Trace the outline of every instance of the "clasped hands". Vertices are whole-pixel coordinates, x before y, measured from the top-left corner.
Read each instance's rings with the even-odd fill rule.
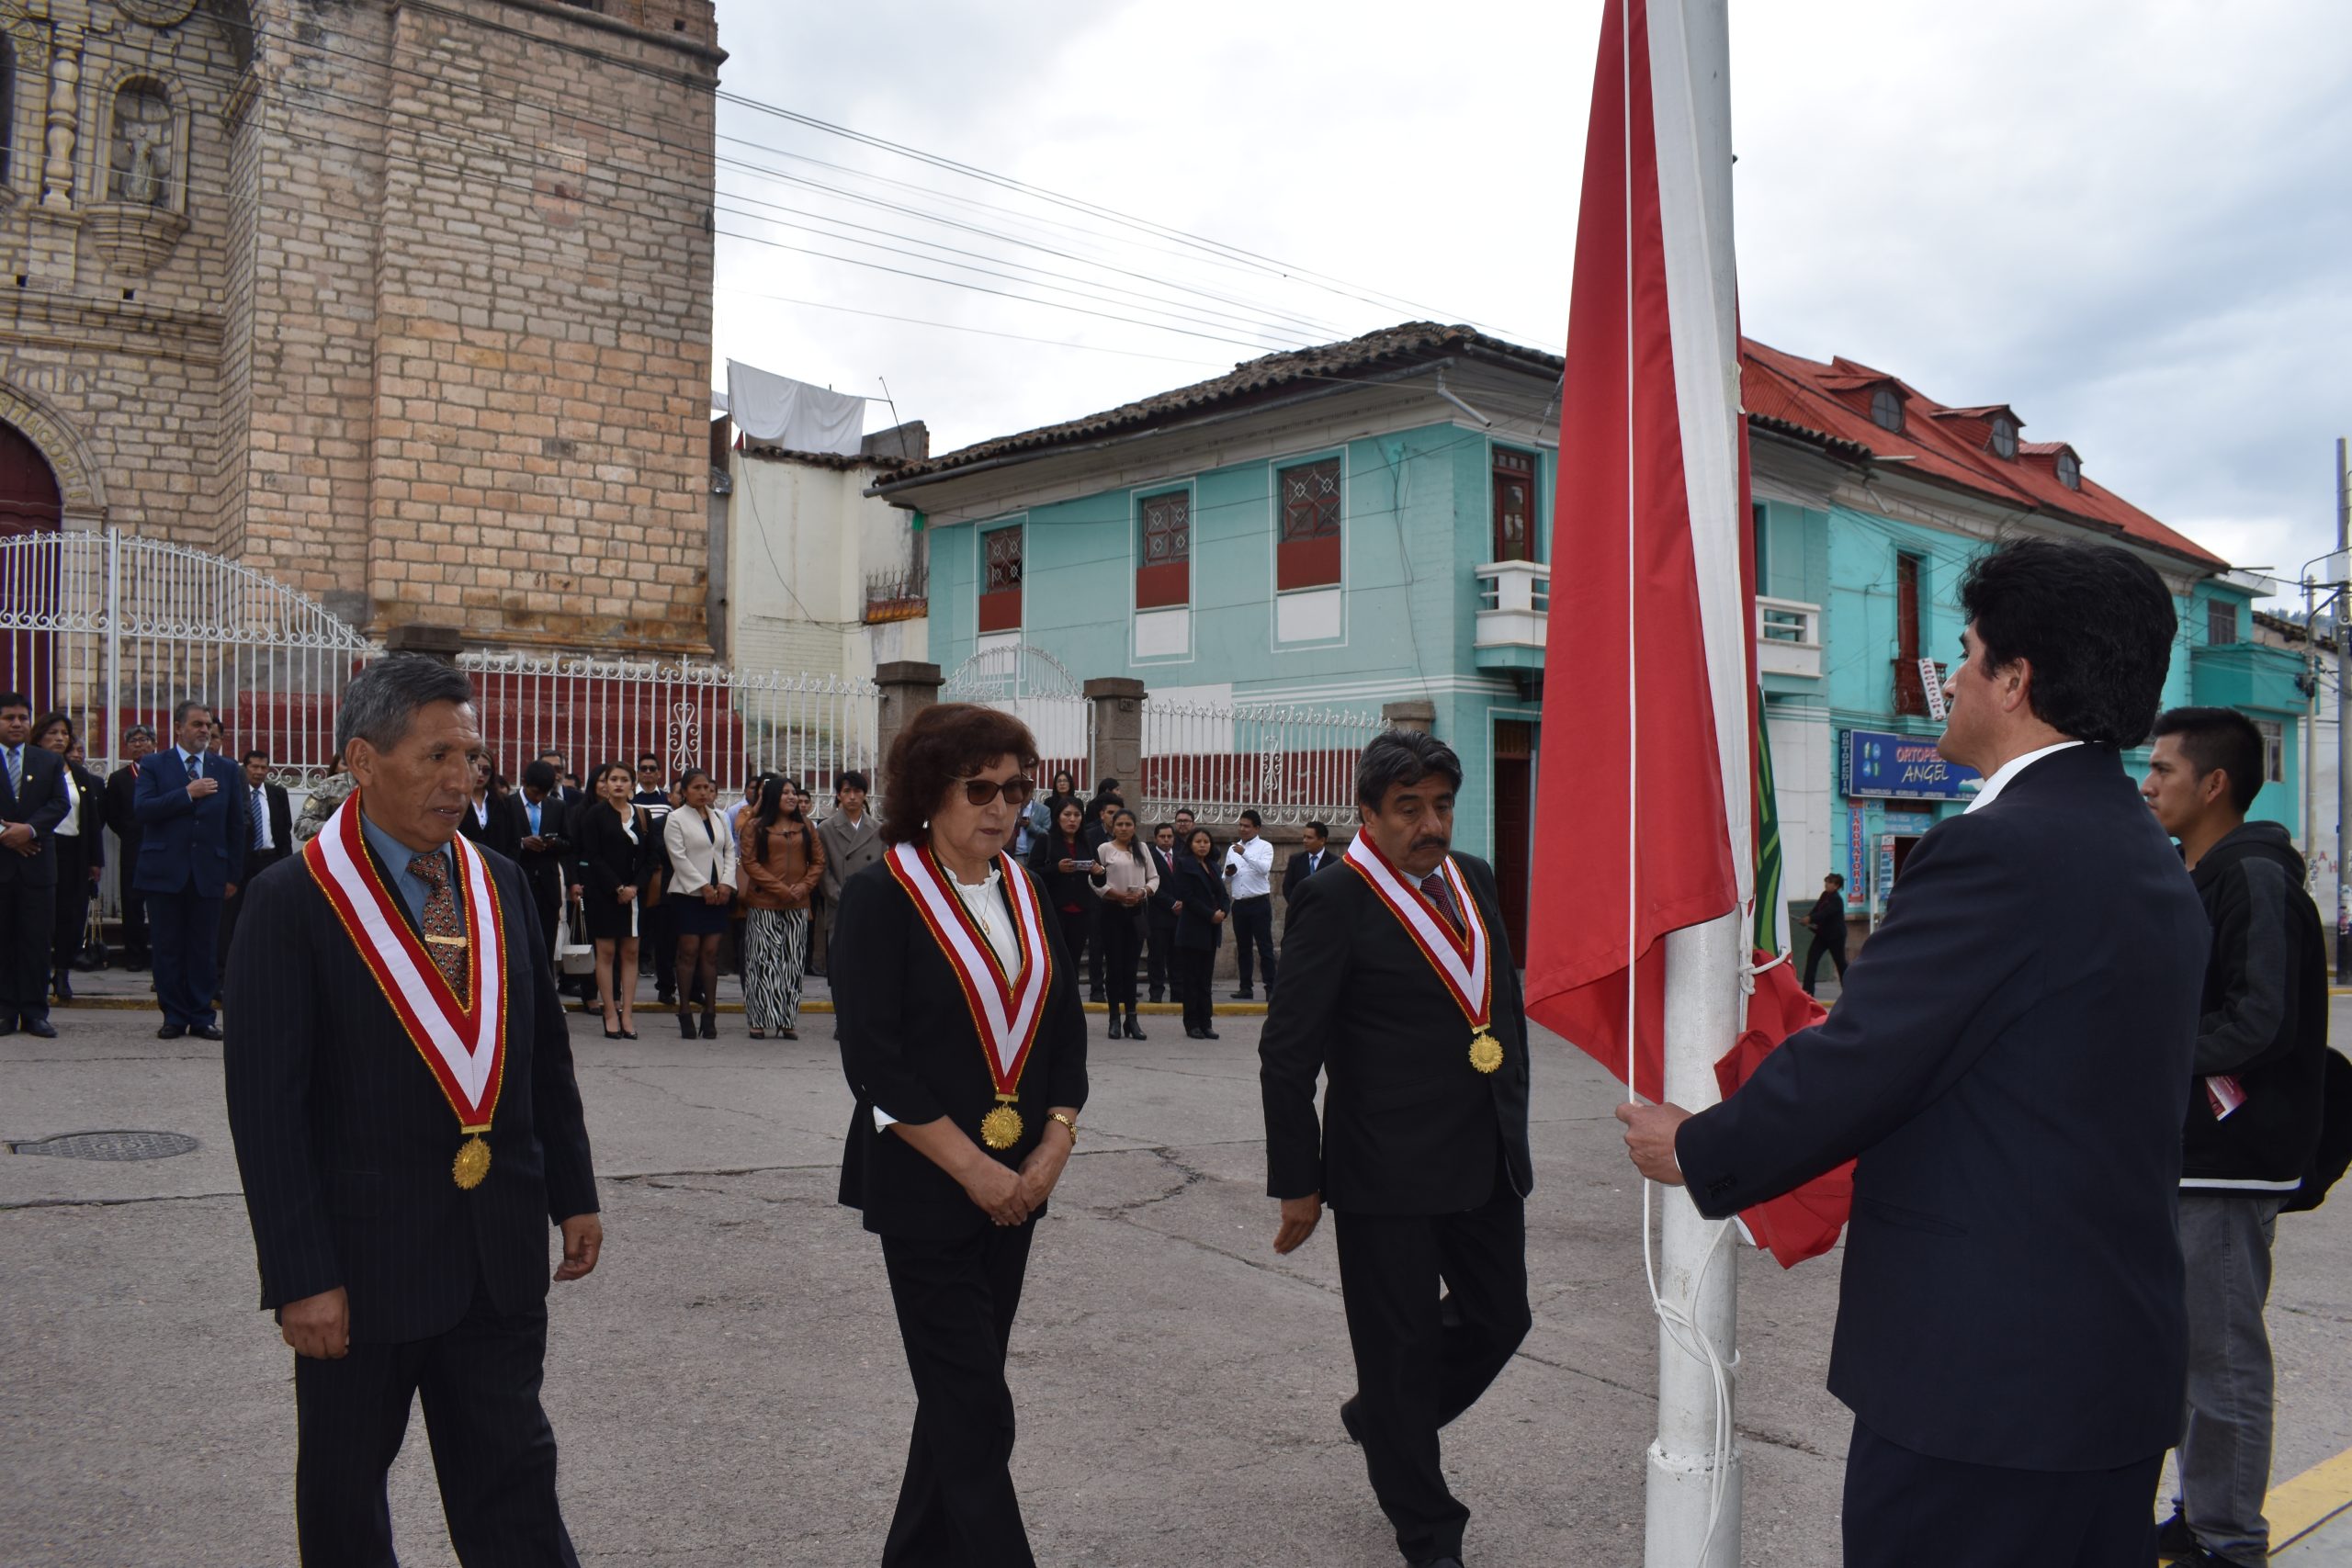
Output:
[[[981,1153],[962,1182],[972,1201],[988,1213],[997,1225],[1009,1227],[1023,1224],[1046,1203],[1065,1168],[1075,1140],[1058,1122],[1048,1121],[1046,1132],[1016,1170]]]

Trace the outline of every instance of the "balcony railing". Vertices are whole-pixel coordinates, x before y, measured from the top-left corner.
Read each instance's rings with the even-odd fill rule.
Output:
[[[1930,717],[1930,708],[1918,660],[1898,657],[1893,660],[1894,710],[1898,716]],[[1939,685],[1948,672],[1948,665],[1939,660],[1935,665]]]
[[[1480,604],[1476,618],[1475,647],[1479,649],[1527,649],[1540,654],[1546,643],[1550,566],[1526,560],[1508,560],[1481,565],[1474,569],[1479,585]]]
[[[1816,679],[1822,675],[1822,607],[1816,604],[1759,596],[1755,601],[1757,660],[1758,672]]]
[[[927,564],[919,560],[899,569],[866,574],[865,622],[871,625],[927,616]]]

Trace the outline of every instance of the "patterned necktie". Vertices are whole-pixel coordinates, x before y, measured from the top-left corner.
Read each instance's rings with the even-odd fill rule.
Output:
[[[459,927],[457,908],[448,883],[448,861],[442,852],[414,856],[409,863],[410,872],[427,885],[429,889],[421,921],[428,953],[462,1006],[468,1002],[468,950]]]
[[[253,849],[265,850],[270,847],[267,840],[267,811],[266,799],[262,786],[254,786],[252,790]]]
[[[1453,929],[1458,937],[1465,932],[1459,908],[1455,903],[1450,887],[1441,874],[1433,873],[1420,882],[1421,892],[1433,903]]]
[[[20,745],[7,749],[7,776],[12,795],[20,795],[22,787],[22,749]]]

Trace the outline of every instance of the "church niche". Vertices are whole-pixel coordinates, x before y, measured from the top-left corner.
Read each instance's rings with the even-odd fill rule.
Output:
[[[175,126],[170,102],[162,87],[149,79],[134,79],[124,84],[116,96],[107,190],[108,200],[140,206],[171,209],[175,167]]]

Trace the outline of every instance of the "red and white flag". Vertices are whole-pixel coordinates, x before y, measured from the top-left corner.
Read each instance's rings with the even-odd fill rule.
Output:
[[[1526,994],[1531,1015],[1586,1050],[1648,1100],[1664,1098],[1665,933],[1751,908],[1755,884],[1757,683],[1752,660],[1754,574],[1731,220],[1729,127],[1700,107],[1724,97],[1702,73],[1724,69],[1722,38],[1693,39],[1674,0],[1606,0],[1586,149],[1565,379]],[[1760,976],[1740,1043],[1721,1042],[1725,1090],[1792,1029],[1818,1017],[1782,964]],[[1801,1213],[1782,1203],[1747,1217],[1785,1264],[1827,1247],[1843,1218],[1843,1194],[1813,1193]]]

